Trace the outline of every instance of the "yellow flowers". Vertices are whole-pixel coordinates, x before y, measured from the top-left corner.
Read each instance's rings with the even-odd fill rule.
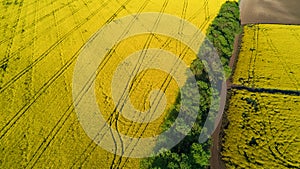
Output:
[[[300,128],[299,130],[300,120],[300,99],[299,84],[300,72],[299,68],[300,62],[300,52],[299,48],[300,44],[300,27],[291,25],[275,25],[262,24],[258,25],[248,25],[244,27],[244,35],[242,41],[241,48],[235,72],[233,76],[233,84],[228,109],[226,112],[225,133],[222,155],[225,162],[228,168],[299,168]]]
[[[267,88],[287,90],[300,90],[300,68],[299,70],[300,62],[300,26],[290,25],[273,25],[263,24],[261,25],[249,25],[244,27],[244,34],[241,51],[233,79],[233,83],[244,85],[248,87]]]
[[[228,128],[224,129],[226,134],[224,138],[225,144],[223,145],[224,149],[222,153],[223,159],[229,168],[236,166],[247,168],[287,168],[290,166],[295,168],[299,168],[299,150],[300,144],[299,140],[300,136],[299,123],[300,125],[300,97],[281,94],[274,94],[259,92],[249,92],[245,90],[233,90],[232,93],[229,104],[229,108],[227,111],[227,119],[229,123]]]

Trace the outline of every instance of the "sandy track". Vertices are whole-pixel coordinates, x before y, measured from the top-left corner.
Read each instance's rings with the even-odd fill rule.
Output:
[[[241,23],[243,24],[260,23],[270,23],[291,24],[300,24],[300,11],[299,9],[300,5],[300,1],[298,0],[291,0],[287,1],[283,0],[241,0],[240,8],[241,10]]]

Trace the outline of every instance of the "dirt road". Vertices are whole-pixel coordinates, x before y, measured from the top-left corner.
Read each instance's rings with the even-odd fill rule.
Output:
[[[270,23],[291,24],[300,24],[300,1],[298,0],[288,0],[290,1],[282,0],[241,0],[240,4],[241,14],[241,23],[243,24],[260,23]]]
[[[221,120],[217,120],[218,124],[214,124],[217,125],[217,126],[213,134],[212,135],[212,146],[210,150],[211,150],[210,167],[212,169],[225,169],[225,165],[221,158],[221,146],[222,139],[221,141],[222,134],[221,136],[223,114],[224,109],[221,109],[219,113],[222,116],[219,118],[222,118]],[[234,69],[237,57],[239,53],[239,46],[241,42],[242,35],[240,34],[235,37],[234,46],[234,50],[232,56],[230,60],[229,67],[230,65],[231,69]],[[222,93],[221,97],[222,101],[220,101],[224,104],[226,104],[226,101],[223,101],[227,99],[227,95],[226,93]],[[229,79],[226,81],[226,85],[227,89],[223,89],[227,92],[228,88],[229,90],[231,86],[231,79]]]

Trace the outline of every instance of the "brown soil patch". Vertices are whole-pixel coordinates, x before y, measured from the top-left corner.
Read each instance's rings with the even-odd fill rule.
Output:
[[[241,22],[244,26],[244,24],[266,23],[288,24],[300,24],[300,11],[299,9],[300,5],[300,1],[298,0],[288,0],[290,1],[282,0],[241,0],[240,4],[241,18]]]

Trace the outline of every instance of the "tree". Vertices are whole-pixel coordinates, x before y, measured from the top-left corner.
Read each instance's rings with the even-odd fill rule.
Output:
[[[191,112],[190,107],[198,106],[200,110],[195,123],[192,127],[191,131],[186,135],[182,141],[170,150],[164,151],[162,149],[160,154],[146,159],[142,161],[141,166],[143,168],[154,168],[158,169],[173,168],[171,169],[182,168],[186,169],[193,168],[201,169],[208,168],[210,155],[210,139],[206,143],[200,144],[198,143],[198,139],[202,130],[208,130],[202,127],[208,115],[210,108],[214,109],[218,112],[218,107],[210,104],[212,93],[217,92],[211,88],[210,80],[203,64],[200,59],[195,59],[191,65],[191,69],[195,76],[199,90],[200,96],[199,105],[188,105],[189,109],[182,108],[186,116],[190,116]],[[200,51],[205,51],[199,54],[202,57],[210,57],[209,53],[212,51],[210,44],[212,43],[220,58],[227,73],[230,74],[230,69],[228,66],[229,60],[232,54],[235,35],[241,32],[241,29],[239,17],[239,8],[238,3],[229,1],[222,5],[221,10],[208,29],[207,34],[207,38],[201,47]],[[180,110],[180,97],[178,97],[176,103],[170,111],[162,127],[162,131],[168,129],[174,122],[177,117]],[[164,138],[159,140],[158,144],[169,144],[173,140],[170,138]],[[193,97],[193,94],[187,92],[188,97]],[[186,82],[185,87],[189,88],[189,81]],[[178,127],[183,129],[187,127],[183,125],[183,126]],[[177,119],[181,121],[185,119]]]

